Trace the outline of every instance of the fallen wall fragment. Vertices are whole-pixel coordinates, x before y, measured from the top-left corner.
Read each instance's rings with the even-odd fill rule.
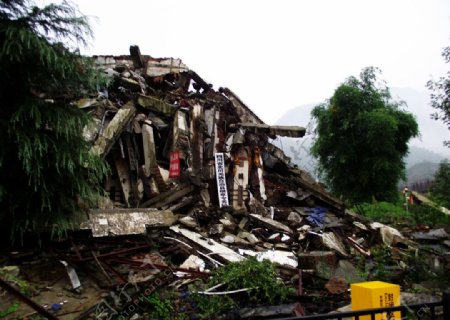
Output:
[[[130,209],[120,209],[98,210],[91,210],[89,213],[89,220],[81,224],[80,229],[92,229],[93,237],[100,237],[133,234],[144,234],[147,226],[156,227],[170,227],[176,220],[176,219],[171,211],[167,210],[162,211],[154,209],[149,209],[134,208]]]

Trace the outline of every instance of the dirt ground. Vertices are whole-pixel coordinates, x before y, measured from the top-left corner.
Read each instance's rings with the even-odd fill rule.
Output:
[[[17,278],[24,281],[17,280],[25,287],[26,292],[31,294],[31,299],[51,312],[53,312],[52,305],[56,304],[60,304],[60,309],[54,313],[59,319],[74,319],[83,311],[98,303],[107,292],[98,287],[89,277],[88,275],[80,272],[79,275],[82,286],[82,290],[78,293],[73,290],[65,268],[61,263],[54,261],[37,260],[27,264],[20,265],[20,273]],[[17,310],[3,318],[5,319],[39,319],[37,312],[13,295],[0,288],[0,311],[5,310],[17,301],[19,304]]]

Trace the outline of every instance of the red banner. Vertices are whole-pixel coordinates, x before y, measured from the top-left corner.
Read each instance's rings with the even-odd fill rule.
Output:
[[[180,176],[180,154],[178,150],[174,150],[176,151],[171,152],[170,157],[170,163],[169,174],[169,178],[179,178]]]

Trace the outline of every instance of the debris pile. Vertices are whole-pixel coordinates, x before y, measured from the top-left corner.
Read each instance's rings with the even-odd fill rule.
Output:
[[[363,229],[354,234],[353,217],[345,215],[343,203],[331,196],[305,172],[291,166],[289,158],[269,140],[278,136],[301,137],[305,134],[305,128],[292,126],[270,126],[265,124],[228,88],[214,89],[179,59],[169,58],[156,59],[142,54],[137,46],[130,46],[130,56],[94,56],[97,65],[111,78],[112,83],[109,89],[92,98],[79,100],[76,104],[91,113],[97,125],[86,130],[86,136],[93,142],[92,151],[104,157],[112,169],[105,182],[104,188],[110,196],[99,200],[99,208],[90,211],[89,220],[81,224],[81,229],[91,229],[94,237],[143,234],[147,227],[167,227],[166,231],[177,238],[186,240],[221,262],[239,261],[246,256],[259,256],[285,266],[297,268],[297,255],[324,248],[341,257],[348,257],[352,249],[367,253],[361,233],[368,231]]]
[[[277,265],[279,276],[287,286],[294,289],[291,304],[274,307],[249,305],[239,311],[239,318],[281,315],[301,315],[310,310],[332,310],[341,302],[348,302],[348,283],[363,280],[351,260],[355,256],[370,256],[372,245],[384,243],[390,246],[408,247],[409,242],[398,230],[378,223],[374,224],[345,209],[343,203],[329,194],[305,172],[292,166],[289,158],[270,141],[278,136],[303,137],[305,128],[289,126],[269,126],[262,121],[228,88],[215,89],[177,58],[156,59],[142,54],[137,46],[130,46],[130,56],[94,56],[97,66],[111,79],[111,87],[75,103],[95,119],[95,125],[85,129],[85,136],[92,144],[92,152],[105,158],[111,169],[103,184],[108,196],[98,199],[98,207],[90,210],[88,219],[80,223],[80,230],[68,240],[54,244],[50,252],[58,258],[70,281],[73,291],[82,290],[84,282],[79,280],[77,273],[110,293],[82,314],[80,318],[111,319],[118,316],[138,319],[142,314],[139,305],[142,299],[149,299],[158,288],[170,286],[182,292],[196,279],[207,279],[214,268],[251,257],[261,260],[268,259]],[[222,289],[213,287],[203,292],[213,295]]]
[[[141,54],[138,46],[131,46],[129,56],[94,56],[97,65],[111,78],[111,87],[95,97],[80,100],[76,104],[91,113],[97,125],[86,129],[86,136],[92,143],[92,152],[104,157],[112,169],[103,186],[109,196],[99,200],[97,209],[91,210],[88,221],[82,223],[81,229],[91,229],[94,237],[143,234],[146,226],[169,227],[172,232],[185,238],[194,238],[202,232],[208,239],[218,246],[226,246],[238,254],[237,249],[247,248],[293,250],[308,250],[299,243],[314,234],[320,242],[345,256],[348,251],[342,241],[349,242],[332,232],[330,228],[338,229],[344,226],[344,204],[331,196],[305,172],[291,166],[289,158],[269,140],[278,136],[301,137],[305,134],[305,128],[292,126],[270,126],[265,124],[227,87],[215,90],[180,60],[172,58],[155,59]],[[237,259],[228,254],[227,261]],[[213,246],[210,251],[218,250]]]

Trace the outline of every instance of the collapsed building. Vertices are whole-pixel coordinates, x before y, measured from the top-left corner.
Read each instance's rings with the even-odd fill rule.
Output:
[[[111,78],[112,85],[109,90],[92,99],[83,99],[77,102],[78,106],[92,113],[97,125],[86,130],[86,136],[93,142],[92,151],[106,159],[112,169],[105,182],[104,188],[109,195],[99,206],[100,210],[119,208],[133,208],[131,212],[138,212],[144,208],[167,209],[175,213],[207,212],[219,208],[227,208],[235,213],[247,213],[265,216],[272,214],[280,207],[324,205],[337,212],[343,212],[343,204],[331,196],[305,172],[293,167],[284,152],[269,141],[279,136],[302,137],[305,133],[304,127],[267,125],[255,114],[228,88],[221,88],[217,91],[178,59],[169,58],[157,59],[141,55],[138,47],[132,45],[129,56],[94,56],[97,65]]]
[[[368,255],[367,243],[361,235],[370,230],[363,225],[354,226],[355,216],[346,214],[343,203],[332,196],[306,172],[293,165],[283,151],[271,142],[278,136],[300,138],[305,135],[305,128],[294,126],[268,126],[228,88],[215,89],[179,59],[169,58],[156,59],[142,54],[137,46],[130,46],[130,56],[94,56],[96,64],[112,80],[109,89],[96,96],[78,101],[77,105],[93,115],[96,125],[85,131],[93,146],[91,151],[105,158],[112,169],[104,184],[108,196],[100,200],[97,208],[90,211],[89,220],[82,223],[80,228],[90,230],[94,238],[113,237],[145,233],[149,229],[164,230],[163,234],[198,250],[196,255],[220,264],[242,260],[247,256],[256,256],[270,260],[285,269],[287,276],[296,275],[300,263],[303,269],[314,269],[318,260],[326,260],[330,268],[339,267],[338,261],[349,257],[353,250]],[[191,257],[186,254],[180,261]]]
[[[172,275],[161,280],[164,286],[179,279],[208,277],[207,270],[231,262],[240,261],[249,256],[270,260],[276,264],[285,283],[294,288],[298,297],[313,296],[317,289],[314,279],[326,280],[326,286],[319,289],[320,294],[338,295],[347,293],[348,283],[362,280],[351,261],[354,256],[370,256],[370,248],[379,243],[406,248],[411,244],[398,230],[379,223],[373,223],[345,209],[344,204],[330,194],[306,172],[293,165],[283,151],[271,142],[279,136],[300,138],[305,135],[304,127],[267,125],[229,88],[215,89],[179,59],[169,58],[155,58],[141,54],[138,46],[131,46],[128,56],[94,56],[95,63],[110,80],[110,86],[74,103],[93,115],[93,125],[84,131],[84,136],[92,145],[91,152],[105,158],[111,169],[102,186],[106,193],[80,224],[80,229],[89,234],[88,238],[76,236],[51,247],[53,253],[68,274],[73,290],[79,290],[87,280],[77,278],[80,271],[102,288],[108,290],[118,285],[146,283],[169,269]],[[102,310],[101,316],[89,317],[99,309],[99,301],[93,301],[92,306],[78,318],[113,319],[113,313],[124,309],[138,294],[132,287],[123,298],[125,302],[112,295],[108,299],[111,310]],[[306,303],[299,298],[296,303],[283,307],[284,315],[304,315]],[[279,308],[272,314],[266,309],[261,310],[266,316],[283,315]],[[241,318],[259,316],[248,310],[240,314]],[[133,238],[146,233],[149,238]]]

